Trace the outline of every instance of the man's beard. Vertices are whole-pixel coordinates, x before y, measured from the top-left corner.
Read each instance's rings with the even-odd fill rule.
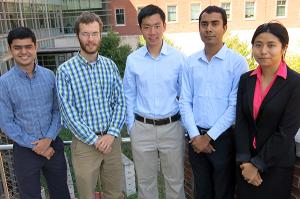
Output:
[[[91,51],[86,48],[84,43],[82,43],[79,39],[79,43],[82,51],[83,51],[87,54],[93,54],[97,53],[99,48],[100,48],[100,41],[99,44],[97,46],[96,50],[92,51]]]

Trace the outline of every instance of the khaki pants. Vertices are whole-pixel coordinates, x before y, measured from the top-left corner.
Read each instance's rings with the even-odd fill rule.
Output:
[[[138,184],[138,199],[158,199],[157,177],[158,171],[158,160],[160,159],[162,172],[165,180],[166,196],[167,199],[185,199],[184,190],[184,167],[183,169],[184,161],[184,131],[181,125],[180,121],[172,123],[166,125],[156,126],[150,124],[146,124],[135,120],[135,122],[131,132],[131,141],[133,157],[137,174]]]
[[[116,138],[112,146],[112,152],[104,155],[95,148],[94,145],[88,145],[83,143],[73,136],[71,148],[72,152],[72,160],[75,173],[77,188],[80,196],[78,197],[81,199],[95,199],[95,189],[99,178],[104,197],[106,199],[119,199],[123,198],[122,189],[122,184],[123,174],[121,154],[121,143],[120,138]]]

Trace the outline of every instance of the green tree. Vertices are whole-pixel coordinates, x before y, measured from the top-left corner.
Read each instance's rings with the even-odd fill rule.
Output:
[[[125,69],[127,56],[132,52],[132,48],[127,44],[123,45],[120,44],[121,39],[120,39],[119,35],[111,31],[110,31],[102,38],[101,45],[99,51],[100,55],[102,55],[109,58],[113,60],[118,67],[121,76],[123,77],[123,76]]]
[[[300,73],[300,56],[298,55],[296,55],[288,53],[285,57],[285,60],[288,66],[296,71]]]
[[[251,47],[250,49],[247,42],[245,42],[241,41],[235,34],[235,36],[231,36],[230,33],[226,33],[224,37],[224,40],[227,46],[235,51],[245,57],[249,65],[250,70],[255,69],[256,65],[256,63],[254,59],[251,55]]]
[[[224,37],[224,40],[227,46],[232,49],[239,53],[246,58],[249,65],[250,70],[255,69],[257,65],[257,64],[254,58],[252,57],[251,52],[251,46],[250,48],[247,42],[243,42],[237,37],[239,36],[231,36],[230,33],[226,33]],[[286,57],[285,55],[285,60],[289,67],[295,70],[300,73],[300,56],[291,53],[287,53]]]

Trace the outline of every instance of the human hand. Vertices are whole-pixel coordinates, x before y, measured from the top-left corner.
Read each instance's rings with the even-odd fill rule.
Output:
[[[100,137],[99,138],[96,142],[95,145],[96,149],[105,154],[110,153],[112,150],[112,145],[114,141],[115,137],[109,134],[105,134],[107,135],[104,135]]]
[[[262,179],[259,173],[257,168],[251,163],[244,163],[240,165],[240,166],[242,173],[242,174],[244,178],[248,183],[253,185],[256,186],[260,186],[263,180]]]
[[[202,135],[199,135],[195,137],[193,137],[190,141],[191,144],[195,152],[198,153],[202,152],[205,153],[211,153],[215,151],[215,150],[211,144],[210,145],[211,138],[206,134]]]
[[[48,150],[49,147],[52,141],[50,138],[45,138],[32,142],[32,144],[36,145],[32,150],[36,153],[40,155],[41,155]]]
[[[55,151],[53,148],[54,147],[50,147],[42,154],[41,155],[43,156],[49,160],[50,160],[53,155],[54,155]]]

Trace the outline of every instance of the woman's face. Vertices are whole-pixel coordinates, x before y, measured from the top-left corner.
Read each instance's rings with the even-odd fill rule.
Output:
[[[278,67],[287,47],[283,47],[278,37],[277,37],[271,33],[267,32],[266,32],[259,34],[255,39],[252,48],[252,52],[254,57],[258,64],[262,67]]]

